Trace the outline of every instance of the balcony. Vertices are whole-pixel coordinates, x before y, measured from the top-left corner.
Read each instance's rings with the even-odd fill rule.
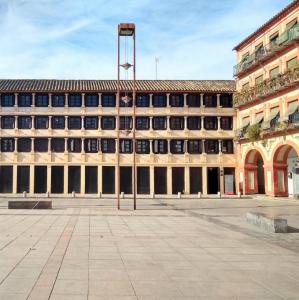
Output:
[[[234,76],[238,76],[250,68],[260,63],[269,58],[269,57],[282,50],[294,42],[299,39],[299,23],[290,29],[289,29],[284,32],[274,41],[260,48],[250,55],[243,58],[240,63],[234,66]]]
[[[234,95],[234,103],[235,107],[239,107],[243,105],[247,104],[268,96],[272,94],[283,90],[291,86],[296,85],[299,81],[299,68],[298,66],[292,70],[290,70],[283,74],[279,74],[276,78],[266,80],[261,83],[256,85],[253,87],[240,92]]]

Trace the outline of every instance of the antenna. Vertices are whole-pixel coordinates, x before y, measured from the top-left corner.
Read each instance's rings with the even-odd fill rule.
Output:
[[[158,78],[158,71],[159,57],[155,57],[155,75],[156,75],[155,79],[157,80]]]

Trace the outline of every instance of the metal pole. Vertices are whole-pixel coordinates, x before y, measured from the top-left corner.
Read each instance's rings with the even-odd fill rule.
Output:
[[[133,93],[132,97],[133,105],[133,190],[134,206],[134,210],[136,210],[136,181],[137,183],[136,168],[136,28],[135,28],[133,36]]]
[[[117,208],[119,211],[120,207],[120,155],[119,151],[120,147],[120,41],[119,26],[118,28],[118,56],[117,61],[118,59],[117,74],[117,93],[116,97],[117,113],[117,141],[116,146],[117,160],[116,179],[116,183],[117,203]]]

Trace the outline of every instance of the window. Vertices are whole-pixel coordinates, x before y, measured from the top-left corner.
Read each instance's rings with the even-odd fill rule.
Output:
[[[15,95],[13,94],[2,94],[1,97],[1,106],[4,107],[11,107],[15,105]]]
[[[297,23],[297,19],[298,18],[294,19],[287,24],[286,25],[286,30],[288,30],[294,27]]]
[[[29,138],[19,138],[17,141],[17,151],[20,152],[30,152],[31,150],[31,139]]]
[[[149,140],[137,140],[136,143],[136,153],[141,154],[149,154],[150,152],[150,147]]]
[[[120,142],[120,153],[132,153],[132,140],[126,139],[121,139]]]
[[[156,107],[165,107],[167,106],[166,99],[166,95],[160,94],[154,94],[153,97],[153,106]]]
[[[205,107],[216,107],[217,105],[217,96],[213,94],[214,95],[204,95],[204,103]]]
[[[64,107],[65,105],[65,95],[63,94],[53,94],[52,97],[52,107]]]
[[[153,129],[156,130],[166,130],[167,126],[167,118],[165,117],[153,117]]]
[[[13,116],[2,116],[1,119],[1,128],[4,129],[14,129],[15,127],[15,117]]]
[[[71,107],[81,107],[82,105],[82,99],[81,94],[69,94],[68,99],[68,106]]]
[[[202,141],[200,140],[188,140],[188,153],[193,154],[198,154],[202,153]]]
[[[102,139],[101,142],[101,147],[102,153],[115,153],[115,140],[113,139]]]
[[[217,130],[218,126],[217,117],[205,117],[204,120],[204,126],[206,130]]]
[[[264,55],[265,51],[264,46],[263,48],[263,43],[261,43],[255,47],[255,54],[256,58],[258,58]]]
[[[232,95],[230,94],[221,94],[220,99],[220,105],[223,107],[231,107],[233,106]]]
[[[177,94],[174,94],[170,95],[170,101],[169,105],[173,107],[183,107],[184,105],[184,100],[183,95]]]
[[[51,150],[52,152],[56,152],[61,153],[65,151],[65,142],[64,138],[54,138],[52,139],[51,140]]]
[[[101,119],[101,128],[104,130],[114,130],[116,126],[115,121],[115,117],[109,116],[103,116]]]
[[[86,153],[94,153],[98,152],[98,140],[94,138],[89,138],[84,140],[84,149]]]
[[[19,94],[18,99],[18,106],[21,107],[30,107],[32,104],[32,95],[30,94]]]
[[[80,138],[69,138],[67,142],[67,147],[69,152],[78,153],[82,152],[81,151],[81,147],[82,143]]]
[[[1,141],[1,152],[14,152],[15,148],[15,140],[12,138],[2,138]]]
[[[121,95],[120,98],[120,107],[132,107],[132,95]]]
[[[47,152],[48,150],[48,139],[46,138],[38,138],[34,139],[34,151],[37,152]]]
[[[52,123],[51,125],[52,129],[65,129],[65,117],[63,116],[53,116],[52,119]]]
[[[277,124],[278,124],[280,116],[280,112],[278,106],[277,108],[271,109],[270,114],[271,115],[270,126],[273,130]]]
[[[184,152],[184,140],[171,140],[170,143],[170,150],[172,154],[183,154]]]
[[[49,103],[49,98],[48,94],[36,94],[35,101],[35,106],[38,107],[48,107]]]
[[[208,154],[218,154],[219,152],[219,144],[218,140],[206,140],[205,143],[205,152]]]
[[[274,69],[270,70],[270,77],[271,79],[276,78],[279,74],[279,67],[275,67],[277,68],[272,68]]]
[[[187,99],[187,103],[189,107],[200,107],[201,103],[200,102],[200,95],[194,94],[188,94]]]
[[[226,130],[232,130],[233,124],[232,117],[221,117],[220,122],[221,129]]]
[[[173,130],[183,130],[184,128],[184,117],[170,117],[170,129]]]
[[[187,128],[190,130],[200,130],[201,128],[201,117],[188,117],[187,122]]]
[[[103,94],[102,97],[102,106],[105,107],[115,107],[115,95],[113,94]]]
[[[149,95],[145,94],[141,95],[137,95],[136,100],[136,106],[139,107],[149,107]]]
[[[298,106],[299,108],[299,104],[298,100],[287,103],[289,104],[288,105],[288,118],[290,123],[298,123],[299,119],[299,111]]]
[[[84,119],[84,123],[85,129],[98,129],[98,117],[85,117]]]
[[[296,57],[288,61],[287,62],[287,69],[290,70],[294,70],[297,66],[298,68],[298,58]]]
[[[18,117],[18,128],[21,129],[31,129],[32,127],[32,120],[30,116],[22,116]]]
[[[35,129],[48,129],[49,127],[49,120],[48,116],[36,116],[35,119]]]
[[[277,45],[279,34],[278,32],[275,33],[270,36],[270,46],[272,47]]]
[[[77,116],[79,117],[73,117],[69,116],[68,119],[68,129],[81,129],[81,117]]]
[[[222,143],[222,152],[226,154],[232,154],[234,153],[233,148],[233,141],[231,140],[223,140]]]
[[[153,152],[156,154],[167,154],[168,150],[168,141],[166,140],[153,140]]]
[[[263,75],[261,75],[255,78],[255,83],[256,85],[262,83],[263,81]]]
[[[242,85],[242,90],[247,90],[251,87],[250,86],[249,82],[246,83]]]
[[[88,107],[97,107],[99,105],[99,101],[98,94],[86,94],[85,97],[85,106]]]
[[[120,130],[131,130],[132,128],[132,117],[125,116],[121,116],[120,119]]]
[[[149,117],[136,117],[136,129],[139,130],[148,130],[149,128]]]

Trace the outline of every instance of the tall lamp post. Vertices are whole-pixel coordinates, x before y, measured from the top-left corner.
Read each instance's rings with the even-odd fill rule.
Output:
[[[135,28],[135,24],[131,23],[122,23],[118,25],[118,45],[117,90],[117,162],[116,179],[117,186],[116,190],[117,196],[117,208],[120,209],[120,145],[120,136],[121,132],[120,127],[120,107],[121,101],[126,105],[132,100],[133,113],[132,132],[127,130],[124,134],[128,135],[132,133],[132,142],[133,158],[132,168],[133,198],[134,203],[133,204],[134,210],[136,210],[136,184],[137,180],[136,171],[136,135],[135,126],[136,121],[135,117],[136,113],[136,47]],[[131,63],[129,60],[129,40],[132,44]],[[130,68],[132,68],[132,78],[129,80],[128,76]],[[121,80],[121,70],[124,69],[124,78]],[[121,48],[121,44],[124,39],[124,49]],[[124,56],[120,52],[124,50]],[[121,92],[125,94],[121,97]],[[124,58],[124,62],[120,61]],[[129,97],[131,93],[132,97]]]

